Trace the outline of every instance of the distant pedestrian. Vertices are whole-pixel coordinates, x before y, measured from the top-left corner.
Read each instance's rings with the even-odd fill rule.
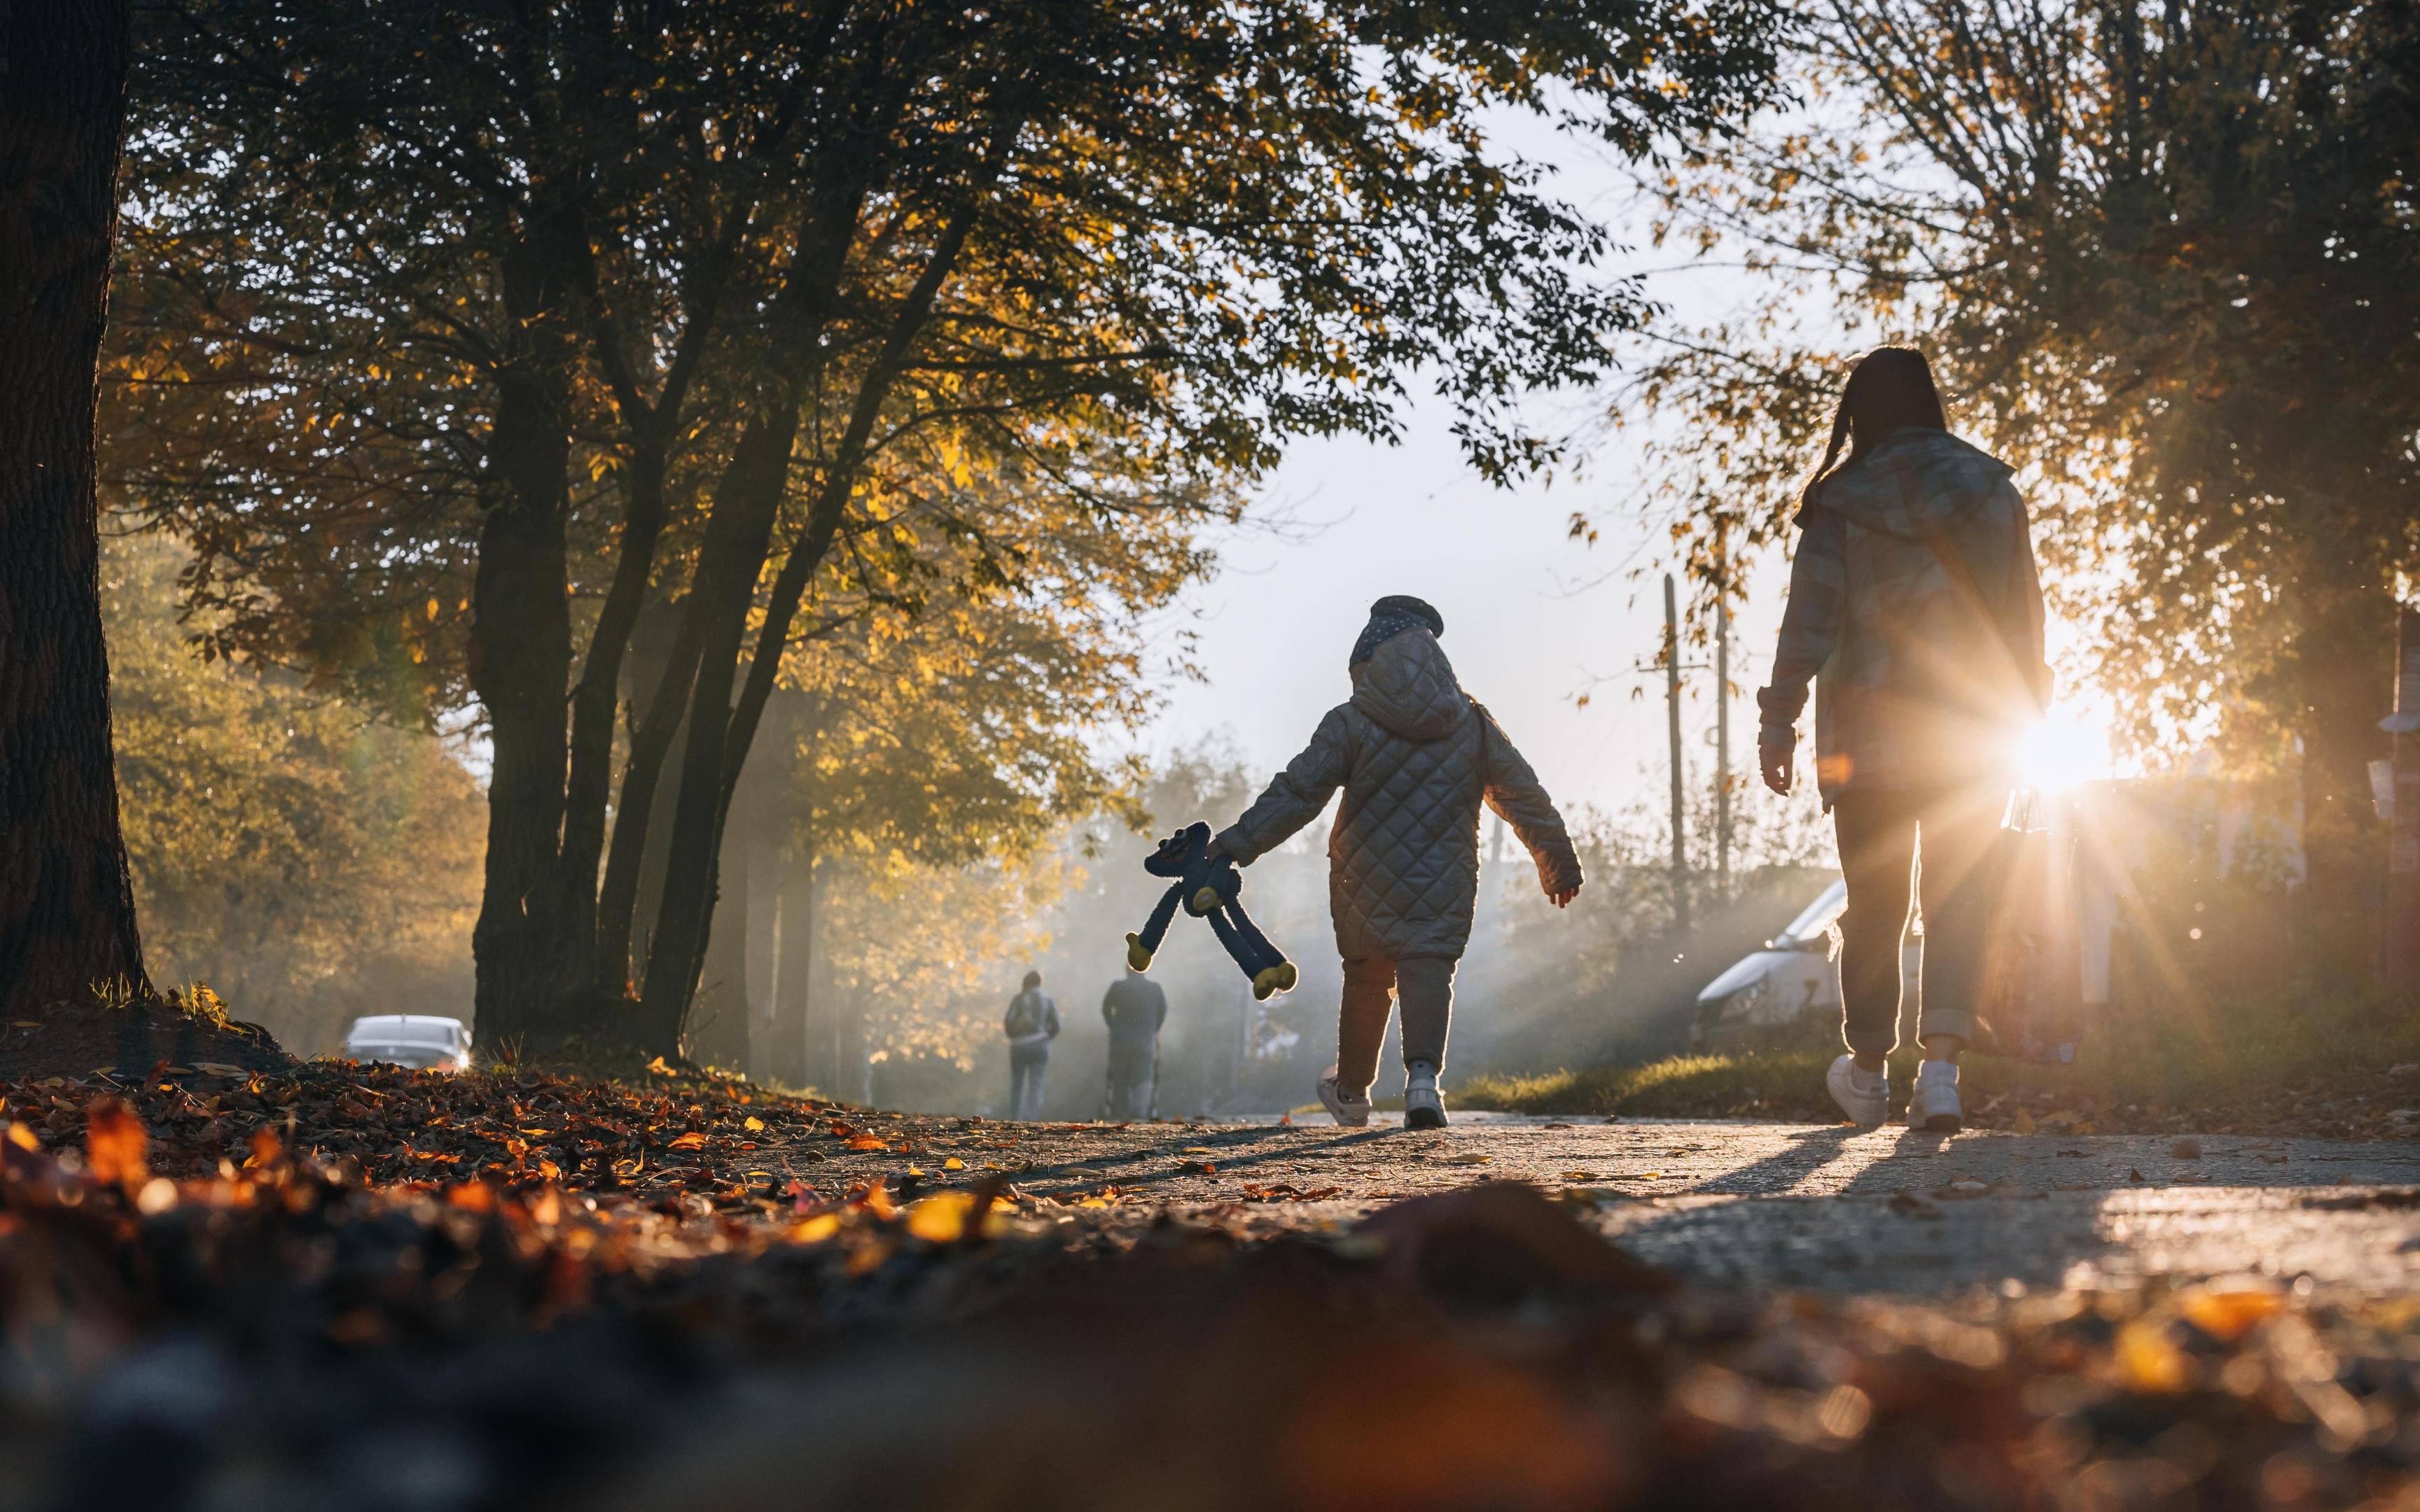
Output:
[[[1337,1064],[1317,1083],[1317,1095],[1341,1125],[1366,1125],[1370,1116],[1369,1091],[1393,1003],[1401,999],[1406,1127],[1434,1129],[1448,1121],[1438,1085],[1448,1038],[1453,975],[1473,924],[1479,870],[1479,817],[1482,803],[1506,820],[1533,856],[1543,891],[1558,908],[1569,904],[1582,884],[1582,869],[1564,824],[1537,777],[1493,717],[1464,690],[1438,643],[1445,624],[1437,609],[1414,596],[1392,595],[1377,600],[1347,660],[1352,695],[1326,715],[1307,746],[1213,846],[1248,865],[1320,815],[1340,787],[1343,795],[1328,841],[1331,915],[1343,968]]]
[[[1948,1133],[1963,1124],[1956,1058],[1974,1037],[1985,938],[1995,890],[1991,854],[2012,783],[2011,754],[2023,727],[2044,712],[2052,686],[2043,653],[2044,610],[2025,506],[2007,465],[1951,435],[1928,361],[1913,347],[1881,347],[1862,358],[1847,378],[1822,466],[1802,495],[1799,540],[1771,684],[1761,691],[1761,772],[1775,793],[1792,790],[1796,720],[1816,680],[1817,786],[1833,817],[1847,892],[1840,963],[1846,1053],[1831,1065],[1826,1086],[1853,1123],[1878,1126],[1888,1114],[1885,1057],[1897,1045],[1901,944],[1917,872],[1924,935],[1919,1036],[1926,1051],[1907,1113],[1910,1125]]]
[[[1109,1118],[1124,1121],[1149,1116],[1156,1082],[1157,1040],[1167,1017],[1167,998],[1162,989],[1143,974],[1129,968],[1123,979],[1109,987],[1100,1009],[1109,1031],[1107,1094]]]
[[[1002,1023],[1010,1049],[1012,1078],[1009,1118],[1015,1119],[1037,1119],[1041,1110],[1051,1041],[1061,1032],[1061,1019],[1054,1000],[1040,991],[1043,979],[1038,971],[1027,972],[1020,991],[1010,1002]]]

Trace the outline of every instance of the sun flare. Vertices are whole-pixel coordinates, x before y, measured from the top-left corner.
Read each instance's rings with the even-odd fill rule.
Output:
[[[2016,756],[2018,776],[2026,785],[2044,791],[2060,791],[2112,776],[2113,766],[2108,732],[2061,709],[2030,727],[2020,739]]]

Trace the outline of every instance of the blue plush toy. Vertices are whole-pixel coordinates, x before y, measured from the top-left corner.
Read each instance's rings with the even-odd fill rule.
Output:
[[[1207,919],[1223,947],[1251,980],[1257,1001],[1292,989],[1298,980],[1298,970],[1253,924],[1240,903],[1241,878],[1233,857],[1222,855],[1214,860],[1208,856],[1209,825],[1198,822],[1171,835],[1143,863],[1151,874],[1177,879],[1158,902],[1140,933],[1128,933],[1128,964],[1138,972],[1147,971],[1180,905],[1190,915]]]

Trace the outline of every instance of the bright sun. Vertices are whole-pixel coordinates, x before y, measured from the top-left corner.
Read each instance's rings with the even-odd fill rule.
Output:
[[[2113,766],[2107,732],[2083,721],[2073,712],[2059,710],[2030,728],[2019,742],[2016,766],[2022,782],[2042,791],[2058,791],[2112,776]]]

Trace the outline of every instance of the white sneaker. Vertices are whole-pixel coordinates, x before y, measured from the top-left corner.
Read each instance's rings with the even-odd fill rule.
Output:
[[[1330,1067],[1317,1082],[1317,1093],[1320,1101],[1340,1125],[1349,1127],[1366,1127],[1369,1122],[1372,1105],[1366,1088],[1349,1096],[1338,1086],[1336,1068]]]
[[[1962,1106],[1958,1088],[1958,1068],[1948,1061],[1928,1060],[1921,1063],[1909,1105],[1908,1125],[1912,1128],[1945,1134],[1959,1132],[1962,1127]]]
[[[1851,1122],[1869,1128],[1880,1126],[1887,1118],[1888,1086],[1886,1072],[1866,1072],[1856,1067],[1854,1055],[1842,1054],[1831,1064],[1826,1074],[1826,1088]]]
[[[1436,1083],[1437,1072],[1435,1067],[1424,1061],[1410,1063],[1405,1094],[1404,1127],[1408,1129],[1430,1129],[1445,1127],[1449,1120]]]

